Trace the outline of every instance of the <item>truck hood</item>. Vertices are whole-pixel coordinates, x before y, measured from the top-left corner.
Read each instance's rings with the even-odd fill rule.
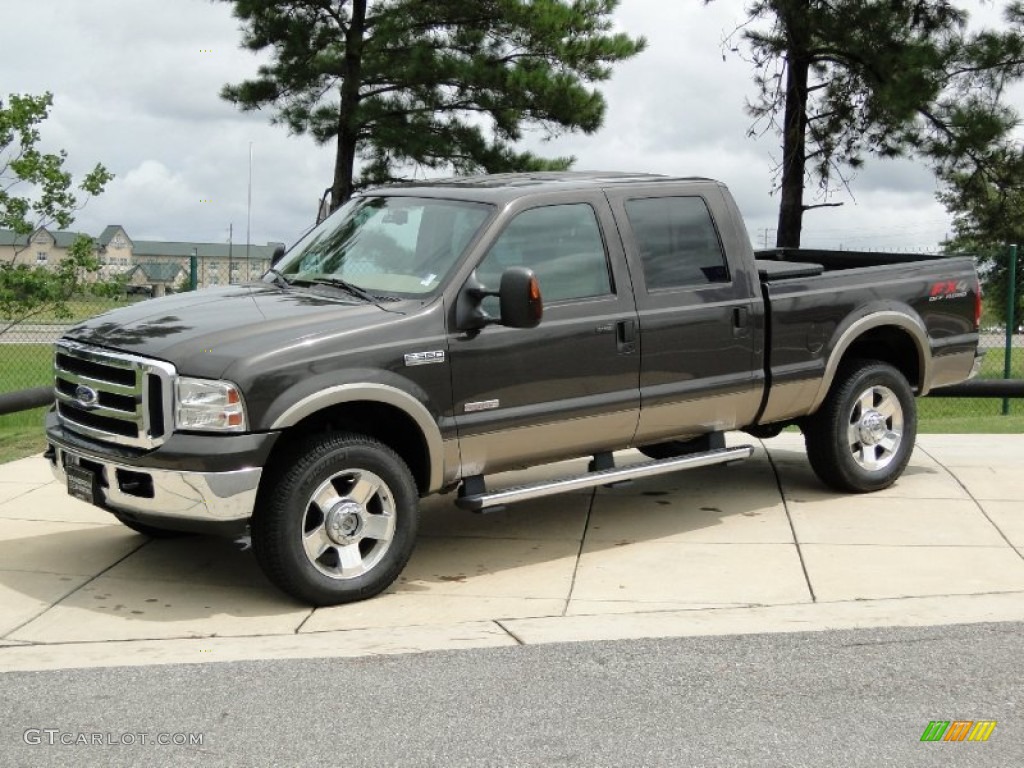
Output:
[[[385,310],[332,288],[282,288],[261,283],[207,289],[148,300],[102,314],[70,329],[64,338],[171,362],[183,374],[219,378],[235,361],[265,355],[269,350],[289,348],[328,336],[346,335],[371,326],[377,327],[399,320],[404,312],[421,306],[420,302],[388,302]]]

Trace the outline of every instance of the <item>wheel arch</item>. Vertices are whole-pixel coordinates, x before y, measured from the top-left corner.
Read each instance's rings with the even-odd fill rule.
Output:
[[[877,360],[890,364],[901,372],[919,396],[926,394],[931,377],[931,359],[927,333],[923,324],[916,314],[895,310],[879,310],[858,317],[838,328],[834,336],[826,368],[809,412],[814,413],[819,409],[833,385],[840,366],[846,361],[859,358]]]
[[[306,396],[283,411],[274,421],[271,428],[283,431],[282,439],[278,441],[268,461],[271,466],[279,454],[286,453],[289,446],[311,434],[326,431],[353,431],[376,438],[396,452],[408,465],[421,495],[438,490],[443,485],[444,444],[436,421],[423,403],[410,394],[392,386],[377,383],[337,385]]]

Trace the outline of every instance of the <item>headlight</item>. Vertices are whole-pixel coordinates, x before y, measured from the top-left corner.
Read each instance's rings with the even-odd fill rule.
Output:
[[[224,381],[179,377],[176,386],[175,423],[177,429],[186,430],[219,431],[241,432],[247,429],[243,402],[238,388],[229,382]]]

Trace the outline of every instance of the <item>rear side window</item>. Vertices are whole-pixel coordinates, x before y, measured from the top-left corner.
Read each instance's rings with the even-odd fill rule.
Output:
[[[489,288],[497,289],[502,274],[508,267],[519,266],[528,267],[537,274],[544,302],[555,302],[601,296],[611,293],[611,282],[604,245],[594,209],[588,203],[555,205],[531,209],[518,214],[500,235],[477,269],[478,278]],[[491,313],[494,309],[485,302],[485,309]]]
[[[724,256],[712,218],[703,199],[699,197],[662,197],[628,200],[625,207],[641,258],[646,284],[649,291],[662,289],[728,282],[730,278]]]

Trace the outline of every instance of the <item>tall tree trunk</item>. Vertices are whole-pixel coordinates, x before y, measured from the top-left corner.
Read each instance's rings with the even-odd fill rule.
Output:
[[[806,159],[807,97],[809,62],[798,46],[791,44],[786,67],[787,72],[786,95],[783,134],[783,148],[781,193],[776,246],[796,248],[800,246],[802,223],[804,210],[803,199]]]
[[[345,74],[340,89],[340,99],[338,125],[338,141],[330,210],[334,211],[350,199],[354,191],[354,170],[359,133],[359,127],[356,119],[360,100],[362,47],[364,34],[367,0],[353,0],[351,20],[346,35],[345,60]]]
[[[808,0],[781,0],[776,7],[786,46],[786,90],[783,126],[783,148],[781,190],[776,246],[799,248],[804,210],[803,200],[806,166],[806,145],[808,82],[810,63],[809,51],[810,37],[808,28],[810,8]]]

